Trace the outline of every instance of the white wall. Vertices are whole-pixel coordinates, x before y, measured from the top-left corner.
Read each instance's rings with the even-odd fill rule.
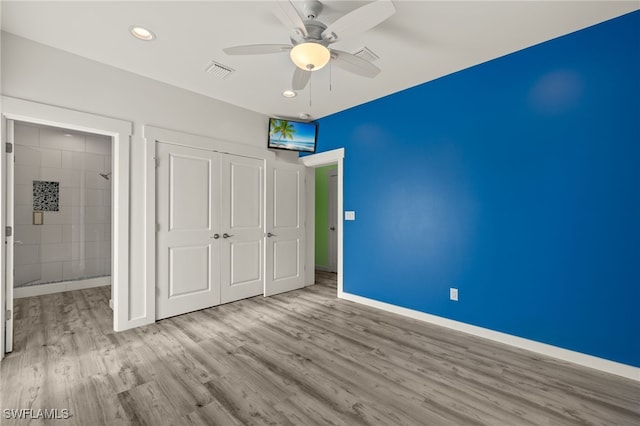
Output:
[[[66,130],[29,125],[17,122],[15,128],[15,238],[22,243],[15,245],[15,287],[84,279],[110,275],[111,245],[111,182],[100,177],[100,173],[111,172],[111,139],[105,136],[71,132]],[[33,191],[33,181],[49,181],[58,182],[59,190],[58,211],[43,211],[43,224],[33,225],[34,203]]]
[[[129,318],[144,317],[146,311],[144,290],[145,286],[145,186],[145,168],[144,143],[142,129],[144,124],[195,134],[207,136],[220,140],[258,147],[265,147],[266,141],[267,117],[238,107],[61,51],[3,32],[1,39],[1,90],[3,95],[134,122],[134,133],[131,140],[130,227],[130,269]],[[281,153],[277,155],[286,161],[295,161],[295,154]]]

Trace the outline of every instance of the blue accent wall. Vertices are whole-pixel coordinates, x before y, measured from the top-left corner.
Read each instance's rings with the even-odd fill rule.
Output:
[[[345,222],[344,288],[346,292],[631,365],[640,367],[640,12],[635,12],[321,119],[319,152],[345,146],[345,210],[356,210],[356,222]],[[449,301],[449,287],[459,288],[460,302]]]

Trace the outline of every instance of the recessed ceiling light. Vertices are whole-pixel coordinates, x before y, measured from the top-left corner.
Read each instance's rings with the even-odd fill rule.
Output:
[[[138,39],[145,41],[150,41],[155,39],[156,37],[154,33],[148,29],[140,26],[132,26],[128,29],[132,35]]]
[[[297,94],[295,91],[291,90],[284,90],[281,95],[287,98],[292,98],[298,95]]]
[[[299,116],[300,119],[306,120],[310,118],[311,117],[310,114],[306,113],[300,113]]]

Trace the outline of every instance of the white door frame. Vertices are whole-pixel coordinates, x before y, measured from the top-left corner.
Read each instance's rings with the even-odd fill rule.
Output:
[[[15,249],[14,240],[15,236],[14,203],[14,191],[15,185],[14,162],[15,142],[14,137],[15,123],[13,119],[2,120],[2,157],[0,161],[1,174],[0,179],[2,192],[0,213],[4,244],[0,244],[0,256],[3,264],[14,266],[15,262],[14,257]],[[0,266],[1,273],[0,278],[0,298],[1,302],[0,307],[0,361],[6,352],[11,352],[13,348],[14,325],[13,321],[14,299],[14,269]],[[12,233],[8,235],[6,226],[12,226]],[[11,150],[6,149],[9,143],[13,145]]]
[[[2,141],[5,142],[6,120],[11,120],[63,128],[108,136],[112,138],[113,183],[112,208],[115,213],[112,217],[113,228],[112,237],[112,277],[114,324],[115,331],[131,328],[128,316],[129,308],[129,188],[130,138],[133,133],[133,128],[131,122],[111,118],[25,100],[2,96],[2,111],[1,115]],[[6,222],[4,211],[5,195],[4,190],[0,197],[0,224],[4,237]],[[0,244],[0,276],[5,276],[6,262],[4,244]],[[0,160],[0,187],[4,187],[4,165]],[[5,291],[1,291],[0,306],[3,312],[6,303]],[[5,350],[4,331],[0,349],[0,357],[4,354]],[[4,152],[4,142],[1,150]],[[4,330],[4,320],[1,327]]]
[[[315,168],[336,164],[338,173],[337,178],[337,297],[343,298],[343,224],[344,220],[343,205],[343,161],[345,153],[344,147],[338,149],[311,155],[300,158],[298,162],[315,171]],[[315,245],[315,210],[314,206],[315,198],[315,179],[307,179],[307,219],[306,223],[307,227],[307,266],[312,265],[307,270],[307,283],[311,284],[315,281],[312,274],[314,274]]]

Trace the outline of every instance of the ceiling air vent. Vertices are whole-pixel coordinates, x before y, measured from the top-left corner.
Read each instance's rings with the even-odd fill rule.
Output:
[[[367,47],[363,47],[355,52],[354,51],[354,55],[362,59],[372,62],[373,62],[380,58],[368,48]]]
[[[215,76],[219,78],[224,78],[234,72],[234,70],[228,67],[218,63],[214,61],[211,61],[206,65],[205,70],[206,72]]]

